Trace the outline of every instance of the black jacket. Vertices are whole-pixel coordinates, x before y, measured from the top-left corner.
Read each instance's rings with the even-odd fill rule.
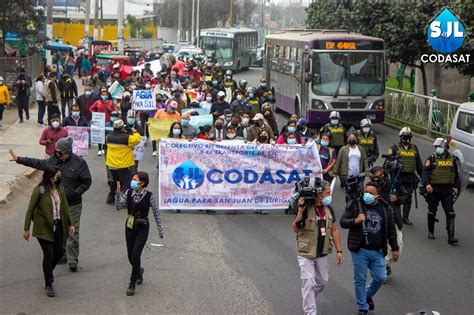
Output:
[[[349,230],[347,241],[348,245],[348,249],[352,252],[357,252],[360,250],[361,246],[365,240],[363,232],[362,224],[355,224],[355,219],[358,217],[359,213],[357,202],[352,202],[346,209],[341,217],[340,222],[341,227]],[[387,254],[387,239],[393,251],[398,251],[399,249],[397,241],[397,237],[393,214],[393,212],[388,209],[384,202],[384,204],[385,230],[383,244],[383,253],[385,257]]]
[[[76,121],[70,116],[72,115],[70,115],[65,118],[64,119],[62,124],[64,127],[69,126],[88,127],[88,123],[85,117],[81,116],[80,117],[76,125]]]
[[[70,158],[64,162],[53,156],[46,159],[39,159],[24,157],[18,157],[17,163],[37,169],[43,170],[50,165],[57,165],[61,170],[62,176],[62,185],[66,193],[67,201],[70,206],[79,205],[82,201],[82,195],[88,190],[91,185],[92,179],[87,163],[82,158],[72,154]]]

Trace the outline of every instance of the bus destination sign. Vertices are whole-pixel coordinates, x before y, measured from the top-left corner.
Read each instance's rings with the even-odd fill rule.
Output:
[[[348,50],[355,50],[357,49],[356,42],[352,41],[326,41],[325,44],[325,49],[329,49]]]
[[[221,37],[229,38],[233,38],[233,34],[229,33],[221,32],[206,31],[204,31],[206,32],[201,32],[201,36]]]

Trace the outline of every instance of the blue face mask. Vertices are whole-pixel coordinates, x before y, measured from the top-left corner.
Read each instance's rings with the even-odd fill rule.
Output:
[[[339,121],[338,119],[331,119],[331,121],[330,121],[332,125],[338,125]]]
[[[101,99],[104,101],[108,99],[108,96],[104,95],[101,95]]]
[[[328,141],[323,140],[322,139],[320,143],[322,147],[328,147],[329,143]]]
[[[168,108],[166,109],[168,113],[174,113],[175,111],[175,110],[171,108]]]
[[[292,132],[292,133],[296,131],[296,127],[288,127],[287,130],[288,128],[288,132]]]
[[[188,126],[189,124],[189,120],[187,119],[182,119],[181,122],[182,126]]]
[[[249,95],[249,98],[253,98],[254,96],[254,94],[253,93],[249,93],[248,97]]]
[[[366,192],[363,196],[363,200],[365,204],[370,205],[374,203],[375,201],[375,196],[371,194]]]
[[[138,181],[132,180],[130,184],[130,188],[135,191],[140,187],[140,185]]]
[[[78,119],[80,116],[80,112],[72,112],[71,114],[72,118]]]
[[[130,126],[135,124],[135,118],[127,118],[127,124],[130,125]]]
[[[321,202],[324,206],[327,206],[331,204],[332,200],[332,196],[330,195],[325,197],[324,197]]]
[[[119,118],[116,117],[111,117],[110,120],[112,124]]]
[[[175,136],[179,136],[181,134],[181,130],[179,129],[173,129],[173,135]]]
[[[437,147],[436,149],[436,153],[441,156],[442,155],[445,153],[445,149],[441,147]]]
[[[289,138],[288,140],[287,138],[287,143],[290,144],[296,144],[296,138]]]

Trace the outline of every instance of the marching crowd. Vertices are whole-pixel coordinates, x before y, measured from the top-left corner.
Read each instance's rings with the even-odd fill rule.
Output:
[[[53,271],[57,263],[67,262],[72,273],[77,271],[79,251],[79,233],[83,194],[90,188],[92,178],[86,161],[72,152],[72,140],[65,127],[72,126],[91,127],[93,112],[104,113],[108,129],[105,144],[99,144],[97,154],[104,155],[110,187],[106,202],[119,208],[126,207],[128,212],[125,230],[128,256],[132,269],[127,295],[133,295],[137,284],[142,284],[144,270],[141,266],[140,257],[148,236],[149,226],[148,214],[151,207],[161,238],[164,232],[156,197],[147,188],[149,182],[148,173],[138,171],[138,161],[134,160],[133,149],[145,135],[149,137],[149,119],[175,119],[169,130],[168,137],[180,139],[202,139],[211,141],[242,140],[259,144],[278,144],[299,145],[312,141],[317,144],[324,178],[317,186],[312,202],[300,197],[296,209],[288,209],[297,213],[291,227],[297,235],[297,252],[301,275],[304,313],[316,314],[316,298],[328,281],[328,256],[332,247],[336,246],[338,266],[343,262],[342,250],[335,212],[332,206],[330,183],[337,176],[347,194],[346,199],[347,206],[339,221],[342,228],[349,229],[348,248],[351,253],[354,270],[354,285],[359,312],[363,314],[374,309],[373,297],[391,272],[390,263],[398,260],[402,247],[402,225],[412,225],[409,216],[413,192],[421,181],[428,204],[428,238],[433,239],[437,208],[440,200],[445,210],[449,243],[455,245],[453,204],[460,187],[456,160],[450,152],[446,140],[440,138],[434,142],[435,151],[423,164],[409,127],[400,129],[400,141],[390,148],[383,167],[374,165],[380,155],[376,137],[369,119],[362,119],[359,130],[345,128],[337,111],[330,112],[330,121],[319,130],[312,130],[304,118],[292,114],[284,126],[278,126],[274,111],[274,92],[262,78],[258,87],[249,87],[246,80],[235,81],[231,70],[223,71],[219,64],[197,64],[192,60],[186,60],[183,68],[172,67],[176,60],[171,60],[159,73],[153,73],[147,63],[141,71],[134,71],[125,77],[118,67],[113,66],[113,71],[104,68],[92,76],[87,76],[87,65],[79,68],[84,79],[84,93],[79,95],[71,61],[68,68],[61,73],[51,66],[45,76],[41,75],[35,80],[35,91],[39,110],[37,122],[43,125],[45,113],[48,117],[39,143],[45,146],[46,159],[19,157],[11,150],[12,159],[20,164],[44,170],[43,179],[33,192],[26,216],[23,236],[27,241],[30,236],[30,225],[33,220],[33,236],[37,237],[44,254],[43,263],[46,295],[54,296]],[[133,90],[150,90],[155,92],[157,108],[152,111],[135,111],[132,106]],[[27,96],[32,81],[22,71],[16,83],[20,86],[17,101],[21,123],[23,110],[29,120],[28,105],[21,104],[23,95]],[[212,115],[213,123],[197,129],[189,121],[200,112]],[[362,179],[356,185],[361,192],[355,200],[346,188],[350,179],[359,178],[361,174],[370,178],[366,185]],[[119,97],[113,97],[111,87],[119,85],[123,91]],[[2,82],[0,77],[0,116],[3,110]],[[158,155],[155,141],[151,141],[153,157]],[[366,287],[366,276],[369,269],[373,278]]]

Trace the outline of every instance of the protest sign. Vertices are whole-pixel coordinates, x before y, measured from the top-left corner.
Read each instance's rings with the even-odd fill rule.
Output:
[[[145,144],[147,140],[147,137],[142,135],[140,143],[134,147],[134,151],[133,152],[135,161],[139,161],[143,160],[144,156],[145,149]]]
[[[111,95],[113,99],[122,99],[124,91],[124,88],[120,85],[118,81],[116,81],[109,87],[108,91]]]
[[[195,112],[199,114],[200,115],[205,115],[209,114],[209,110],[205,108],[184,108],[186,109],[182,109],[181,113],[183,114],[187,112],[191,112],[191,113]]]
[[[91,126],[90,131],[91,129],[91,143],[98,144],[105,144],[105,113],[101,113],[93,112],[92,115]]]
[[[232,141],[211,142],[202,140],[189,141],[169,138],[160,140],[159,147],[159,203],[161,209],[210,209],[219,210],[262,209],[271,210],[284,209],[288,208],[288,199],[292,194],[296,183],[300,181],[306,176],[311,177],[311,184],[315,176],[322,178],[322,171],[318,151],[314,142],[303,145],[259,145],[236,140]]]
[[[142,111],[151,110],[156,110],[156,103],[155,92],[150,90],[135,90],[133,91],[132,102],[132,108],[135,110],[144,110]]]
[[[85,127],[67,126],[68,134],[72,137],[73,141],[73,153],[79,156],[84,157],[82,156],[87,156],[88,152],[89,144],[89,128]]]
[[[213,117],[210,113],[209,115],[203,115],[195,116],[191,116],[190,120],[190,124],[196,128],[199,129],[199,127],[201,127],[205,125],[213,125]]]
[[[173,118],[160,118],[158,119],[154,118],[150,118],[148,121],[149,125],[148,125],[150,137],[153,140],[158,140],[161,138],[167,138],[168,136],[171,125],[177,119]]]
[[[225,87],[225,94],[226,92],[225,98],[224,100],[230,104],[232,101],[233,94],[232,93],[232,88],[230,87]]]

